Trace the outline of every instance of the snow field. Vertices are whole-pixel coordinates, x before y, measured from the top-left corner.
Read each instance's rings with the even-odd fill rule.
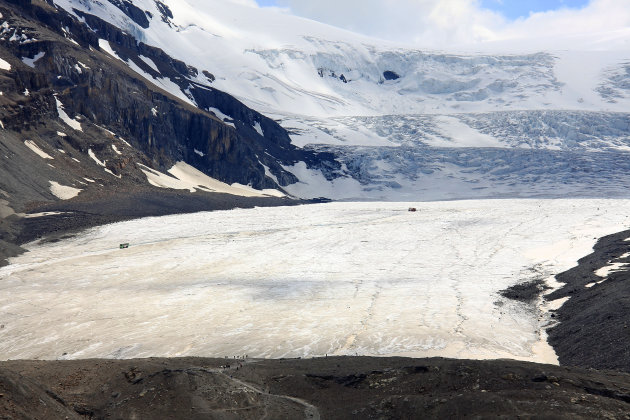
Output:
[[[508,358],[557,363],[553,350],[546,344],[543,330],[548,322],[545,306],[519,304],[502,298],[497,292],[516,283],[551,276],[571,267],[592,249],[597,237],[627,228],[630,200],[487,200],[421,203],[337,203],[296,207],[260,208],[141,219],[92,229],[71,239],[52,244],[28,244],[28,251],[0,270],[0,350],[5,359],[180,356],[219,356],[246,354],[252,357],[305,357],[338,354],[432,356],[467,358]],[[124,241],[132,244],[128,250],[117,249]],[[419,208],[415,214],[407,211],[409,205]]]
[[[230,93],[258,111],[291,116],[298,110],[303,116],[318,117],[324,121],[332,117],[355,115],[448,114],[452,113],[542,109],[626,112],[630,98],[626,83],[617,83],[608,77],[609,73],[625,67],[630,31],[588,32],[577,38],[512,40],[494,45],[481,45],[447,52],[423,49],[370,38],[278,11],[225,0],[185,1],[165,1],[174,15],[168,23],[160,19],[160,11],[153,0],[135,0],[135,5],[153,16],[148,29],[141,28],[112,4],[74,0],[60,0],[55,3],[74,14],[79,10],[96,15],[128,32],[149,45],[160,47],[168,54],[201,70],[207,70],[217,76],[211,87]],[[141,70],[131,59],[127,64],[150,81],[188,102],[187,94],[166,78],[154,78]],[[394,80],[384,80],[384,71],[395,71],[401,78]],[[115,53],[107,41],[101,40],[101,48],[116,57]],[[606,92],[611,89],[618,91],[613,102]],[[154,63],[141,56],[144,62],[159,73]],[[207,84],[207,80],[200,75],[195,82]]]

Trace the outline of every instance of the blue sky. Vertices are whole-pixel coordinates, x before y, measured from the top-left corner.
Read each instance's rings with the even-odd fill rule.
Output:
[[[500,13],[510,19],[516,19],[520,17],[528,17],[530,12],[542,12],[559,9],[563,7],[579,9],[587,5],[589,0],[482,0],[480,6]]]
[[[589,0],[481,0],[480,4],[484,8],[492,10],[501,13],[507,18],[513,20],[522,17],[528,17],[530,12],[541,12],[560,9],[564,7],[578,9],[587,5]],[[257,0],[258,4],[262,6],[274,6],[278,4],[278,0]]]

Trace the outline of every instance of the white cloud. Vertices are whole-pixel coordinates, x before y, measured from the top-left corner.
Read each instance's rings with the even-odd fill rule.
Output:
[[[228,0],[231,1],[233,3],[247,6],[254,7],[258,7],[256,0]]]
[[[428,0],[349,0],[345,1],[333,0],[284,0],[280,3],[288,6],[291,10],[295,14],[379,38],[412,43],[422,42],[427,43],[448,44],[463,39],[481,40],[494,37],[491,28],[501,25],[503,21],[502,17],[492,12],[481,10],[475,0],[450,0],[446,1]]]
[[[424,46],[447,47],[452,45],[471,44],[488,41],[569,36],[588,32],[609,31],[616,29],[630,28],[630,0],[592,0],[588,6],[580,10],[563,9],[549,12],[533,14],[527,18],[509,22],[500,14],[481,8],[479,0],[279,0],[280,4],[289,8],[294,14],[375,37]]]
[[[560,35],[571,35],[616,30],[630,27],[630,0],[593,0],[588,6],[580,10],[564,9],[541,13],[532,14],[529,18],[518,20],[504,29],[503,33],[504,37],[524,37],[529,34]]]

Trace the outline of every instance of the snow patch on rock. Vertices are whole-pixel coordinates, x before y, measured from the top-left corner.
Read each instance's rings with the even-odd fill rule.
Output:
[[[294,165],[290,166],[283,166],[284,169],[297,177],[301,181],[283,188],[292,195],[297,197],[310,199],[324,197],[332,199],[350,199],[364,196],[362,185],[355,179],[348,177],[339,177],[331,181],[327,180],[320,170],[308,168],[305,162],[298,162]]]
[[[111,56],[119,60],[124,62],[112,48],[110,44],[107,40],[101,39],[99,39],[98,43],[99,45],[100,50],[101,49]]]
[[[68,186],[62,185],[54,181],[50,181],[50,189],[53,195],[63,200],[71,199],[77,196],[82,190]]]
[[[23,142],[27,147],[39,156],[45,159],[54,159],[53,157],[46,153],[40,148],[38,147],[36,143],[31,140],[27,140]]]
[[[28,66],[32,68],[35,68],[35,64],[37,61],[45,56],[45,52],[39,52],[32,58],[26,57],[22,57],[22,61]]]
[[[88,154],[91,159],[96,162],[99,166],[106,167],[106,162],[99,159],[98,158],[92,150],[93,149],[88,149]]]
[[[264,133],[259,122],[257,121],[256,120],[254,127],[254,128],[258,133],[259,134],[263,137],[264,137]]]
[[[9,71],[11,70],[11,66],[10,63],[9,63],[3,59],[0,58],[0,69],[2,70]]]
[[[271,195],[283,194],[274,190],[259,191],[249,187],[236,184],[230,185],[212,178],[184,162],[178,162],[168,171],[170,176],[153,169],[147,167],[143,165],[139,165],[141,169],[145,174],[150,184],[159,187],[165,188],[189,190],[191,192],[202,191],[224,193],[241,196],[250,197],[259,197]]]
[[[139,54],[139,58],[156,72],[159,73],[160,73],[158,68],[156,64],[153,61],[153,60],[147,57],[140,55]]]
[[[79,131],[83,131],[81,123],[69,117],[65,111],[63,105],[59,99],[55,96],[56,105],[58,114],[62,121],[75,130]]]
[[[236,128],[234,123],[233,122],[233,118],[224,113],[220,110],[217,108],[213,107],[209,107],[208,110],[209,111],[213,112],[217,117],[218,118],[227,125],[232,126],[230,127]]]

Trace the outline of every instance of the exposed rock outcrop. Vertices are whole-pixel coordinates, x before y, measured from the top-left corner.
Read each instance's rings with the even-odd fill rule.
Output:
[[[68,115],[79,115],[89,123],[101,125],[123,137],[148,157],[157,168],[165,171],[176,161],[185,160],[209,175],[229,183],[237,182],[259,188],[277,188],[276,182],[267,176],[261,163],[268,167],[282,186],[296,182],[296,178],[282,168],[281,164],[292,164],[299,160],[318,161],[320,157],[292,146],[287,133],[274,121],[247,107],[229,95],[192,79],[199,74],[198,70],[168,56],[161,50],[139,42],[135,38],[95,16],[79,13],[86,23],[79,22],[62,10],[54,9],[45,3],[31,4],[18,2],[20,6],[19,14],[7,7],[0,9],[9,27],[18,28],[32,42],[17,42],[5,41],[0,44],[16,57],[42,57],[33,63],[33,69],[13,59],[15,65],[5,83],[14,83],[16,92],[30,91],[31,96],[18,99],[6,109],[10,115],[2,115],[8,128],[22,130],[36,127],[47,119],[53,120],[57,117],[53,93],[62,102]],[[158,81],[162,80],[186,93],[188,104],[135,73],[122,60],[127,61]],[[226,124],[207,110],[218,109],[233,118],[233,124]],[[99,39],[107,41],[118,57],[113,57],[100,49]],[[133,15],[137,14],[128,2],[116,1],[117,5]],[[146,57],[155,64],[155,68],[147,64]],[[258,124],[264,136],[255,129]]]
[[[629,375],[511,361],[469,361],[465,360],[347,357],[331,357],[318,359],[286,360],[213,359],[190,358],[172,359],[61,361],[24,361],[0,363],[0,416],[8,414],[12,418],[112,418],[187,418],[194,419],[223,418],[256,419],[267,416],[273,418],[379,419],[408,418],[546,418],[565,419],[588,418],[627,418],[630,402],[630,379]]]

